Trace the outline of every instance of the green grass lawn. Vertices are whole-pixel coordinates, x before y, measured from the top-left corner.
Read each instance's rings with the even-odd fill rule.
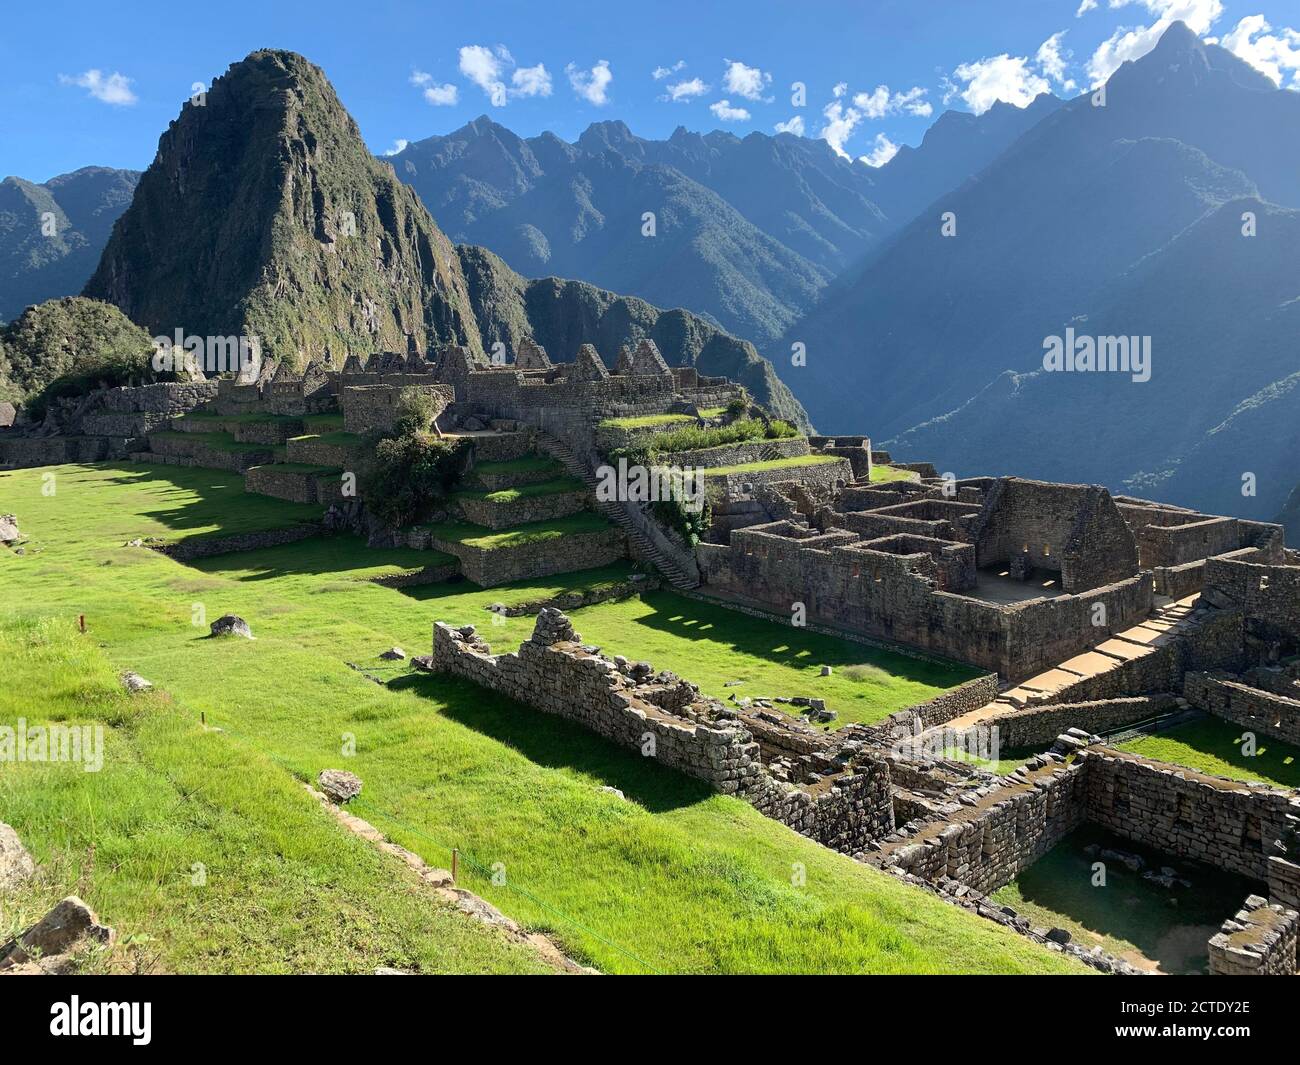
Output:
[[[496,503],[514,502],[522,498],[558,494],[582,490],[586,487],[582,481],[572,477],[560,477],[552,480],[488,492],[465,490],[454,493],[452,498],[460,498],[480,500]]]
[[[1261,887],[1242,877],[1208,866],[1171,857],[1088,825],[1075,831],[1012,882],[991,895],[995,901],[1012,907],[1038,927],[1067,929],[1075,941],[1088,949],[1097,946],[1130,962],[1168,973],[1205,973],[1208,968],[1208,939],[1239,909],[1244,898]],[[1143,878],[1142,872],[1167,866],[1175,869],[1179,877],[1191,883],[1191,888],[1179,884],[1166,888]],[[1145,866],[1134,872],[1121,862],[1084,851],[1090,844],[1143,858]],[[1105,884],[1095,885],[1094,862],[1105,864]]]
[[[270,970],[320,967],[323,957],[360,969],[404,930],[462,949],[426,919],[379,920],[379,907],[397,906],[403,895],[347,873],[373,857],[301,797],[297,783],[330,766],[351,769],[366,782],[357,812],[433,863],[446,866],[452,845],[463,853],[462,882],[531,927],[551,929],[573,952],[608,972],[1075,972],[1079,967],[998,927],[808,841],[750,808],[571,724],[447,678],[408,673],[376,658],[389,645],[426,650],[433,621],[471,615],[491,640],[507,647],[531,630],[532,618],[491,620],[486,603],[575,585],[576,575],[485,591],[468,584],[394,589],[354,579],[383,568],[400,569],[428,552],[366,550],[355,538],[329,538],[182,565],[158,553],[120,546],[130,538],[174,531],[215,508],[234,522],[249,503],[294,513],[293,505],[246,494],[207,471],[130,467],[58,467],[57,493],[41,495],[43,469],[0,473],[0,511],[15,513],[32,546],[23,557],[0,550],[1,615],[11,626],[34,614],[87,615],[88,641],[100,646],[113,670],[136,669],[166,693],[158,724],[166,742],[109,762],[94,793],[74,794],[43,786],[5,800],[0,812],[52,864],[70,863],[79,890],[123,936],[149,935],[175,968]],[[673,613],[639,622],[605,604],[576,613],[585,637],[617,653],[613,638],[623,630],[656,665],[705,682],[707,660],[721,677],[777,649],[711,629],[736,655],[730,663]],[[217,869],[228,907],[156,896],[158,880],[186,874],[195,860]],[[155,835],[171,828],[163,809],[182,821],[220,818],[234,836],[214,836],[208,850],[162,847]],[[138,765],[160,778],[163,798],[131,822],[131,797],[115,793]],[[199,608],[209,619],[233,611],[249,621],[257,640],[215,641],[193,620]],[[112,838],[111,864],[87,853],[101,831]],[[303,881],[329,889],[329,906],[299,887]],[[394,965],[420,955],[414,946],[392,947]],[[641,637],[655,632],[676,654],[659,653]],[[314,851],[280,881],[300,846]],[[195,732],[200,713],[225,732]],[[240,920],[261,936],[225,935]],[[321,925],[322,947],[297,941]],[[466,954],[465,969],[489,968],[484,958]],[[391,681],[379,686],[348,662]],[[497,862],[503,883],[484,875]],[[599,790],[621,788],[628,802]]]
[[[339,829],[273,758],[203,727],[164,693],[125,694],[99,643],[66,618],[0,619],[0,656],[5,662],[6,684],[0,688],[0,723],[99,725],[103,731],[103,768],[96,773],[68,762],[5,764],[0,771],[0,817],[14,825],[43,868],[44,877],[0,902],[0,938],[33,922],[65,894],[82,894],[120,934],[117,950],[84,959],[90,971],[161,972],[371,972],[379,964],[423,972],[533,972],[542,969],[536,958],[432,899],[403,864]]]
[[[837,456],[812,455],[788,457],[778,459],[746,463],[721,467],[707,468],[701,471],[705,477],[717,477],[740,473],[757,472],[786,468],[814,466],[843,461]]]
[[[900,469],[888,465],[873,464],[871,468],[870,481],[874,483],[900,481],[919,480],[918,475],[912,471]]]
[[[449,522],[424,526],[436,540],[461,544],[486,550],[514,547],[560,539],[567,536],[604,531],[611,525],[603,516],[589,511],[582,511],[562,518],[520,525],[497,531],[468,522]]]
[[[1122,749],[1155,759],[1173,763],[1207,774],[1245,781],[1258,781],[1285,788],[1300,788],[1300,748],[1256,734],[1256,752],[1252,757],[1242,753],[1243,727],[1211,716],[1207,716],[1153,735],[1140,737],[1118,745]]]

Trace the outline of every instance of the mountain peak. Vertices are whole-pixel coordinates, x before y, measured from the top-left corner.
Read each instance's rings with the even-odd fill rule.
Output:
[[[258,335],[265,354],[301,365],[311,358],[381,350],[405,350],[410,336],[423,351],[448,341],[478,347],[480,341],[451,245],[410,189],[368,151],[356,126],[321,69],[294,52],[260,49],[234,65],[212,84],[203,107],[186,103],[160,139],[156,157],[139,181],[131,206],[118,221],[85,294],[113,303],[153,333],[180,328],[201,336]]]

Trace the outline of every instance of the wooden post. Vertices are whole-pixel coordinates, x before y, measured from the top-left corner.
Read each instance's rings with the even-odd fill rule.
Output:
[[[453,882],[456,882],[458,870],[458,849],[453,847],[452,854],[452,863],[451,870]]]
[[[86,633],[85,615],[81,614],[79,617],[79,629],[82,634]]]

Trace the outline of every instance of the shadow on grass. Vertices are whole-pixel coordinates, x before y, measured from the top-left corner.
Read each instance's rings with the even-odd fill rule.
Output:
[[[1036,925],[1053,915],[1075,926],[1076,939],[1080,929],[1126,941],[1168,973],[1202,973],[1208,970],[1208,939],[1252,891],[1267,894],[1263,886],[1247,878],[1203,864],[1174,857],[1114,835],[1094,826],[1084,826],[1074,832],[1018,877],[1011,888],[994,893],[997,900],[1018,904],[1006,895],[1009,889],[1026,903],[1049,911],[1049,915],[1027,914]],[[1177,885],[1167,888],[1143,877],[1146,871],[1158,871],[1168,866],[1192,886]],[[1134,872],[1121,861],[1085,850],[1091,845],[1141,857],[1146,864]],[[1096,862],[1105,864],[1105,886],[1094,886]],[[1088,948],[1096,941],[1080,940]]]
[[[194,568],[207,573],[222,574],[241,581],[255,581],[287,576],[326,576],[358,571],[382,571],[386,566],[411,570],[453,559],[440,553],[403,548],[370,548],[360,536],[327,533],[293,543],[199,559],[190,564]]]
[[[105,483],[128,486],[148,491],[151,499],[158,501],[158,508],[142,512],[142,516],[179,532],[201,529],[206,537],[289,526],[319,519],[324,509],[315,505],[295,503],[245,492],[243,478],[238,474],[204,468],[134,464],[129,467],[109,466],[103,467],[116,472]]]
[[[394,690],[406,690],[437,702],[441,714],[514,749],[539,766],[577,770],[622,791],[626,797],[656,814],[700,803],[714,794],[710,787],[650,759],[628,751],[570,721],[515,702],[462,679],[440,675],[408,674],[387,685]]]
[[[642,595],[642,602],[652,610],[637,623],[684,638],[707,639],[730,647],[735,651],[795,669],[805,668],[812,662],[839,668],[865,664],[878,666],[895,677],[941,688],[950,688],[980,675],[979,671],[954,664],[950,665],[904,655],[885,649],[782,625],[771,619],[759,618],[722,606],[690,599],[663,590]]]

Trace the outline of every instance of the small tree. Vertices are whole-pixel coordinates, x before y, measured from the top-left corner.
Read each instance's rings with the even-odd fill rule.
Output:
[[[468,460],[469,446],[467,441],[452,442],[439,439],[427,431],[410,431],[377,440],[361,479],[361,494],[369,511],[392,529],[407,526],[424,518],[445,499],[449,488],[461,475]]]

